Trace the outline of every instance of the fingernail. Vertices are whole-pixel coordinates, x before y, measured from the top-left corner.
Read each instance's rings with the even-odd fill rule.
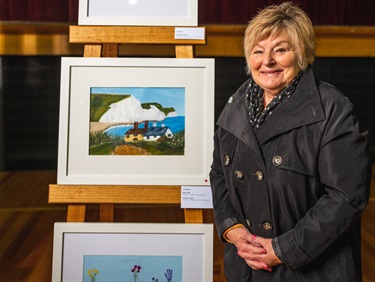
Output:
[[[258,237],[256,235],[252,235],[252,239],[254,240]]]

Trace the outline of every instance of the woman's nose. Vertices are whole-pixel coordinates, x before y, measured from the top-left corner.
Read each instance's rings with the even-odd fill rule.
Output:
[[[271,65],[275,64],[275,61],[273,52],[265,52],[264,55],[263,64],[266,65]]]

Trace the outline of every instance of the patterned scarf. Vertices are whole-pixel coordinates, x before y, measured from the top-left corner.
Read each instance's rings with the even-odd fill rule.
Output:
[[[291,97],[304,71],[300,71],[290,84],[285,88],[264,108],[264,90],[257,85],[251,76],[249,84],[246,89],[245,94],[245,104],[248,111],[249,120],[254,129],[257,129],[267,118],[277,106]]]

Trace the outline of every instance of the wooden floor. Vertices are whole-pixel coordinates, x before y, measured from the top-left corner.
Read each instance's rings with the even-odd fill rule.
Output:
[[[58,222],[66,222],[66,205],[48,205],[48,185],[56,182],[56,171],[14,171],[12,172],[0,172],[0,282],[20,281],[41,282],[51,281],[52,261],[53,223]],[[183,211],[177,206],[127,205],[129,206],[115,206],[115,222],[183,222],[184,218]],[[363,214],[362,227],[363,282],[375,281],[375,166],[374,164],[371,191],[371,197],[369,205]],[[215,232],[214,241],[214,282],[225,282],[222,268],[223,244],[219,242]],[[86,215],[86,221],[95,222],[99,220],[98,206],[89,206]],[[211,210],[204,210],[204,223],[212,223],[213,219]]]

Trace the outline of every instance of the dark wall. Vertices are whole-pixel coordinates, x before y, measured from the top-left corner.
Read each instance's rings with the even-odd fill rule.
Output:
[[[59,102],[60,84],[60,57],[42,57],[2,56],[3,82],[2,86],[3,100],[4,130],[3,134],[4,144],[4,163],[5,169],[38,169],[55,168],[57,159],[58,129]]]
[[[4,130],[3,134],[4,140],[4,165],[6,170],[29,169],[57,169],[58,134],[60,79],[60,57],[42,56],[5,56],[1,58],[3,68],[3,83],[1,89],[4,106]],[[338,88],[351,100],[355,107],[355,111],[363,128],[370,130],[372,154],[375,155],[375,59],[363,58],[317,58],[313,68],[317,77],[334,85]],[[215,91],[215,120],[229,97],[246,79],[245,70],[245,60],[241,58],[216,58]]]

